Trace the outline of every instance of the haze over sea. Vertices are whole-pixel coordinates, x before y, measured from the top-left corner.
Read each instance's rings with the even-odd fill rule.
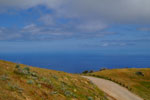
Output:
[[[132,68],[136,67],[137,68],[150,67],[150,55],[107,55],[87,53],[7,53],[9,54],[4,53],[2,54],[0,54],[0,59],[14,62],[19,63],[25,64],[42,68],[44,68],[56,70],[63,71],[71,73],[79,73],[85,70],[98,70],[103,67],[110,68]]]

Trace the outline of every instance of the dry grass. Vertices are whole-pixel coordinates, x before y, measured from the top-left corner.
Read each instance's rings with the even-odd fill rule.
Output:
[[[150,100],[150,69],[148,68],[139,68],[141,69],[135,68],[131,68],[133,69],[119,69],[105,70],[92,73],[88,74],[89,75],[90,75],[103,78],[113,81],[127,88],[134,93],[138,95],[146,100]],[[138,75],[137,72],[139,73],[139,72],[143,74],[144,75]]]
[[[38,68],[34,67],[29,67],[30,70],[29,73],[25,72],[28,74],[21,74],[17,72],[19,70],[16,68],[16,64],[11,62],[3,61],[0,60],[0,100],[107,100],[102,91],[101,91],[93,84],[88,80],[79,76],[80,75],[71,74],[63,72],[56,71],[45,69]],[[19,65],[21,66],[20,69],[21,70],[28,66],[25,65]]]

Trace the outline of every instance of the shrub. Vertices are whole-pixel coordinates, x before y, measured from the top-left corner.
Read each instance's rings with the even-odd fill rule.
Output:
[[[17,74],[26,75],[30,75],[30,68],[28,67],[23,68],[23,69],[18,65],[16,65],[16,69],[13,71]]]
[[[99,71],[107,70],[107,68],[103,67],[102,69],[101,67]]]
[[[53,78],[57,80],[58,80],[58,76],[54,75],[53,74]]]
[[[64,95],[65,93],[65,96],[69,97],[73,95],[74,94],[70,91],[65,91]]]
[[[26,67],[22,69],[23,74],[22,72],[22,74],[26,75],[30,75],[30,68],[28,67]]]
[[[18,74],[22,74],[23,72],[21,68],[17,67],[14,71],[14,73]]]
[[[54,94],[58,94],[58,92],[56,91],[52,91],[51,94],[53,95]]]
[[[89,73],[93,73],[95,71],[91,70],[90,69]]]
[[[145,75],[141,72],[139,70],[137,73],[136,71],[136,75],[143,76]]]
[[[51,81],[45,77],[42,77],[41,80],[42,81],[46,83],[51,84]]]
[[[18,64],[17,63],[16,68],[20,68],[20,65]]]
[[[89,72],[86,70],[81,73],[86,74]]]
[[[89,95],[88,100],[94,100],[92,96],[91,98]]]
[[[10,80],[10,78],[6,75],[2,75],[1,77],[0,75],[0,79],[3,81]]]
[[[27,83],[30,84],[34,84],[34,81],[32,80],[27,80]]]
[[[22,69],[28,72],[30,72],[30,68],[29,67],[25,67]]]
[[[32,75],[31,79],[36,80],[38,80],[38,78],[33,76]]]
[[[38,74],[35,72],[30,72],[31,75],[35,77],[38,77]]]
[[[8,82],[9,89],[12,91],[17,91],[18,93],[22,93],[23,91],[24,90],[15,84],[9,83]]]

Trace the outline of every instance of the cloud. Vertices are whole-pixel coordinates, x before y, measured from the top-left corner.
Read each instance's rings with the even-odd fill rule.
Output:
[[[55,18],[50,14],[45,14],[47,15],[42,15],[39,19],[39,21],[45,24],[46,25],[54,25],[55,23]]]
[[[65,6],[57,12],[60,14],[65,14],[62,16],[71,17],[76,17],[84,19],[88,19],[89,20],[94,19],[107,22],[110,23],[110,22],[115,23],[149,23],[150,21],[150,15],[149,11],[150,9],[150,5],[149,7],[150,1],[148,0],[76,0],[68,2],[67,2]]]
[[[122,42],[106,42],[102,43],[98,46],[104,47],[117,46],[121,46],[122,47],[132,45],[136,45],[134,43],[130,43]]]
[[[90,38],[90,39],[94,38],[98,38],[103,37],[107,35],[116,34],[113,32],[104,31],[103,28],[98,30],[97,31],[93,33],[94,32],[85,32],[87,31],[82,32],[76,25],[77,24],[71,24],[70,26],[66,25],[68,26],[51,26],[50,28],[49,24],[47,27],[47,25],[39,26],[35,24],[30,24],[28,25],[27,25],[20,29],[18,28],[19,29],[7,28],[0,28],[0,40],[20,40],[22,41],[27,40],[31,41],[36,40],[43,40],[41,41],[51,40],[68,39],[73,39],[71,38],[78,39],[85,39]]]
[[[138,31],[150,31],[150,27],[143,27],[141,28],[137,28]]]
[[[6,9],[12,8],[10,9],[14,8],[12,9],[26,9],[35,7],[40,5],[44,5],[49,7],[52,8],[57,8],[57,7],[61,2],[62,1],[64,0],[27,0],[29,1],[25,0],[12,0],[14,1],[10,0],[0,0],[0,7]]]
[[[12,40],[10,39],[19,40],[47,40],[58,39],[79,38],[99,38],[108,35],[116,34],[112,31],[108,31],[108,28],[110,28],[112,24],[119,24],[117,23],[125,24],[123,23],[130,24],[145,24],[150,23],[150,5],[149,7],[150,1],[148,0],[27,0],[0,0],[0,12],[3,13],[7,13],[8,11],[25,10],[36,7],[40,6],[44,6],[48,9],[52,11],[52,13],[47,12],[43,14],[42,13],[39,19],[33,24],[29,24],[25,26],[20,29],[15,29],[11,28],[1,29],[0,32],[1,40]],[[67,19],[70,21],[59,23],[59,22],[60,19]],[[114,45],[117,43],[105,43],[104,46],[107,45]],[[149,31],[149,29],[144,28],[146,29],[139,29]]]
[[[85,32],[94,32],[103,30],[109,27],[101,22],[100,22],[96,21],[98,22],[92,21],[85,21],[87,22],[83,22],[78,25],[77,26],[78,29]]]
[[[93,19],[91,20],[95,19],[101,21],[117,23],[150,23],[150,14],[149,12],[150,8],[149,3],[150,5],[150,0],[27,0],[29,1],[25,0],[0,0],[0,6],[1,10],[5,10],[10,8],[13,9],[26,9],[35,7],[39,5],[42,5],[47,7],[48,8],[53,10],[59,16],[84,19],[89,19],[87,20]]]
[[[126,47],[124,48],[129,47],[134,47],[147,45],[148,46],[150,42],[150,38],[149,37],[147,38],[133,39],[104,39],[106,38],[97,40],[96,41],[92,40],[89,42],[89,41],[86,43],[80,45],[81,47],[88,48],[102,48],[117,47]]]
[[[14,40],[22,37],[20,33],[17,33],[17,31],[13,29],[7,29],[3,27],[1,27],[0,30],[0,40],[9,40],[13,39]]]

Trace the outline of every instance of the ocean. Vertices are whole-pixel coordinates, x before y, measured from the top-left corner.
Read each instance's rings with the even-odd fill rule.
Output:
[[[93,54],[89,54],[71,53],[54,53],[56,54],[50,53],[14,53],[11,53],[7,54],[0,54],[0,59],[3,60],[10,61],[23,64],[44,68],[61,71],[72,73],[80,73],[86,70],[92,70],[96,71],[101,69],[102,68],[107,68],[111,69],[116,68],[150,68],[150,55],[109,55]]]

